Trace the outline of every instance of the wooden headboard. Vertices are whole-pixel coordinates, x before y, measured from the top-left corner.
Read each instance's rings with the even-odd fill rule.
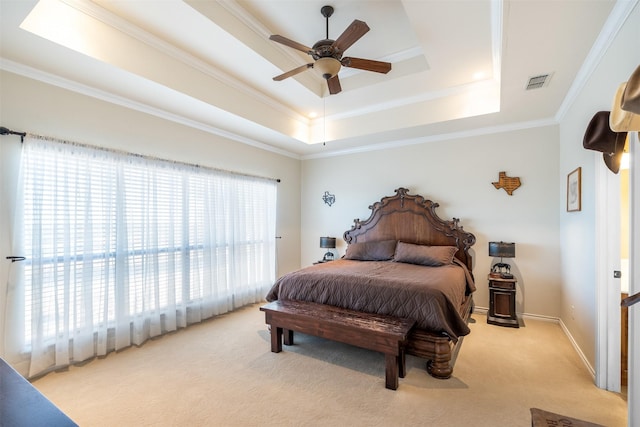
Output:
[[[465,232],[459,224],[459,219],[454,218],[449,221],[442,220],[435,212],[438,204],[419,195],[410,195],[407,188],[395,189],[396,195],[383,198],[369,207],[372,211],[371,215],[365,222],[355,218],[353,227],[344,233],[344,239],[348,244],[352,243],[369,241],[396,240],[409,243],[438,246],[455,246],[459,249],[454,256],[465,264],[470,272],[472,271],[472,257],[467,250],[475,243],[475,235]]]

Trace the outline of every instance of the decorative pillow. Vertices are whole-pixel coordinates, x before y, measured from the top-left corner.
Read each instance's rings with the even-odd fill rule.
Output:
[[[453,258],[458,249],[456,246],[432,246],[412,244],[403,242],[398,242],[396,248],[394,259],[397,262],[416,264],[428,266],[438,266],[453,264]]]
[[[397,241],[393,240],[388,240],[384,241],[376,241],[356,243],[352,243],[347,247],[344,259],[368,261],[383,261],[392,259],[395,253]]]

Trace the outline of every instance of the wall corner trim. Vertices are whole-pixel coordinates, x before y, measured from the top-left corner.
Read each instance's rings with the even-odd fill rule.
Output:
[[[590,365],[585,355],[577,343],[564,323],[561,319],[557,319],[563,331],[569,340],[583,362],[585,366],[588,370],[595,384],[595,371],[594,367]]]

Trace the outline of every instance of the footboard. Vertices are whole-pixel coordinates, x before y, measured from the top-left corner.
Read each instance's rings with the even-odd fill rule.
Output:
[[[446,379],[451,377],[456,359],[464,337],[460,337],[456,343],[452,341],[447,337],[423,330],[414,328],[410,334],[406,349],[406,353],[422,358],[427,359],[427,371],[434,377],[440,379]],[[463,318],[468,324],[473,308],[473,300],[472,295],[469,295],[463,306]]]

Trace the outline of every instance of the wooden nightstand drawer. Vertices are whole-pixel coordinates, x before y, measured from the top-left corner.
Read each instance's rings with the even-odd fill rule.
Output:
[[[490,279],[489,281],[489,285],[490,287],[503,289],[514,290],[515,288],[515,283],[513,280],[509,281],[505,281],[499,280]]]

